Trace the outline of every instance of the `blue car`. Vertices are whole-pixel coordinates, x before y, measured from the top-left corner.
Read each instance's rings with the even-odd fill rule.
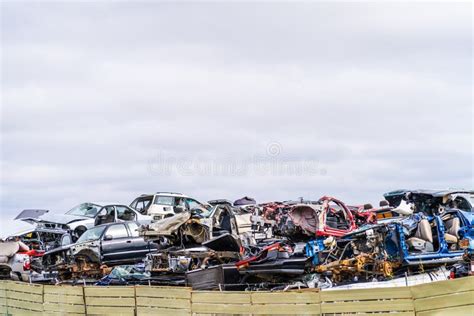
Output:
[[[473,212],[474,198],[474,192],[468,191],[400,190],[387,193],[383,196],[394,208],[403,201],[413,206],[413,214],[401,220],[391,223],[394,234],[391,244],[396,247],[403,265],[424,265],[448,263],[453,263],[462,259],[463,254],[466,250],[472,252],[474,248],[474,236],[473,232],[474,222]]]
[[[456,191],[400,190],[384,194],[385,198],[394,210],[402,204],[411,209],[412,213],[373,225],[365,225],[337,240],[311,241],[306,244],[306,256],[312,258],[313,271],[320,273],[326,273],[332,277],[333,282],[338,283],[357,280],[387,279],[403,273],[462,261],[463,255],[467,252],[472,253],[474,248],[473,209],[473,192],[465,191]]]

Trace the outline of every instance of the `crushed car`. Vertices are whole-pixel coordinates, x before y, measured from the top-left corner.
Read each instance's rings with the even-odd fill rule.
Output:
[[[264,205],[262,211],[252,217],[254,230],[263,231],[268,228],[272,228],[272,235],[299,241],[312,239],[316,237],[320,237],[331,236],[340,237],[355,230],[357,226],[355,218],[352,211],[341,201],[332,197],[325,196],[316,202],[309,203],[305,204],[301,203],[296,204],[282,203],[277,202]]]
[[[173,245],[190,246],[200,245],[204,242],[214,237],[227,233],[233,234],[239,236],[238,228],[235,216],[231,209],[227,206],[217,206],[210,209],[194,208],[188,211],[182,211],[175,215],[151,223],[140,228],[140,233],[145,239],[154,241],[158,243],[163,247],[167,247]]]
[[[174,215],[141,227],[140,234],[146,239],[155,242],[160,250],[148,254],[145,260],[146,270],[151,272],[152,276],[166,275],[166,276],[179,274],[183,281],[187,271],[240,260],[241,243],[236,218],[231,208],[227,205],[218,205],[210,211],[203,211],[199,209],[195,209]]]
[[[180,193],[168,192],[159,192],[151,194],[143,194],[132,201],[130,207],[136,210],[143,215],[148,215],[152,217],[152,220],[157,221],[174,215],[178,213],[194,209],[199,209],[203,211],[210,210],[211,206],[208,204],[202,203],[195,199]]]
[[[106,203],[96,203],[86,202],[76,206],[64,214],[60,214],[47,212],[41,214],[37,213],[36,217],[32,216],[26,216],[23,211],[17,218],[27,222],[36,224],[42,227],[54,229],[69,230],[74,240],[78,238],[88,229],[96,225],[106,223],[126,221],[150,221],[151,217],[143,215],[128,206],[120,204]]]
[[[254,243],[255,234],[252,228],[252,221],[251,219],[255,211],[259,207],[254,199],[246,196],[233,202],[229,200],[223,199],[219,199],[211,200],[206,203],[214,207],[219,206],[226,206],[231,209],[235,216],[241,239],[247,244]]]
[[[372,225],[366,226],[344,236],[329,246],[314,242],[309,242],[307,246],[307,255],[313,257],[314,272],[329,274],[334,282],[346,282],[378,280],[385,280],[407,272],[410,273],[438,267],[442,265],[450,265],[461,262],[466,253],[472,252],[474,243],[472,237],[468,232],[472,230],[473,220],[472,207],[468,199],[473,196],[467,191],[461,191],[398,190],[384,195],[394,209],[401,205],[412,212],[398,218]]]
[[[102,207],[104,203],[86,202],[78,205],[63,214],[59,213],[52,213],[46,210],[40,211],[42,210],[24,210],[14,219],[19,219],[33,224],[37,224],[43,227],[53,229],[71,230],[72,234],[78,237],[86,230],[94,225],[94,219],[98,212]]]
[[[10,279],[28,282],[32,274],[30,265],[32,258],[41,257],[44,252],[29,248],[25,243],[24,243],[18,239],[15,241],[0,242],[0,279]]]
[[[132,264],[140,262],[145,258],[148,253],[155,251],[158,248],[154,242],[146,241],[138,234],[139,222],[124,222],[122,223],[112,223],[96,226],[86,231],[75,243],[55,249],[45,253],[40,261],[36,261],[33,267],[36,271],[44,271],[55,274],[59,280],[80,279],[97,279],[110,272],[110,268],[117,265]]]
[[[20,241],[22,242],[31,249],[43,251],[48,251],[61,246],[61,245],[71,243],[71,237],[68,230],[61,229],[55,228],[47,228],[42,225],[38,225],[12,235],[6,238],[6,241]]]
[[[460,260],[464,252],[464,245],[472,248],[472,236],[468,235],[463,236],[460,230],[471,228],[474,223],[472,197],[474,192],[464,191],[399,190],[385,194],[385,198],[394,206],[403,202],[411,204],[414,211],[412,215],[394,224],[400,252],[403,262],[409,265],[451,263]]]

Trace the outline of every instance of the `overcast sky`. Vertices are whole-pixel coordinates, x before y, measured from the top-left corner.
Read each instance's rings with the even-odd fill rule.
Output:
[[[332,195],[350,203],[378,202],[385,191],[401,188],[473,188],[472,79],[472,8],[470,3],[406,3],[401,4],[327,3],[206,4],[136,3],[93,1],[70,3],[10,2],[1,3],[2,54],[1,151],[1,231],[12,230],[9,219],[24,208],[43,208],[64,211],[81,202],[95,200],[128,203],[139,194],[157,191],[183,192],[202,201],[214,198],[236,199],[246,194],[260,201],[292,199],[302,197],[316,199],[323,195]]]

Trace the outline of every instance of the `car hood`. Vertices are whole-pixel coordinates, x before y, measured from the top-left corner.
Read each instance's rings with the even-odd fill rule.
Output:
[[[69,224],[73,222],[80,221],[88,219],[92,219],[91,218],[83,216],[72,215],[68,214],[61,214],[47,213],[35,219],[28,219],[29,221],[38,222],[36,223],[46,222],[62,224]]]

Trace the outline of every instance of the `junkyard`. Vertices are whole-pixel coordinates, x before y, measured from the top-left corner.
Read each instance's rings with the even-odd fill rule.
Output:
[[[11,235],[0,243],[0,268],[2,279],[19,281],[28,286],[45,286],[44,291],[52,286],[60,290],[64,287],[112,290],[132,286],[158,293],[167,287],[205,293],[299,293],[304,296],[301,291],[324,291],[345,290],[356,293],[364,293],[373,289],[381,290],[406,288],[410,286],[427,286],[436,281],[461,279],[472,280],[470,276],[474,274],[474,231],[473,212],[474,192],[462,190],[398,190],[385,193],[377,208],[369,204],[346,205],[343,201],[327,196],[312,200],[303,199],[260,203],[247,196],[233,202],[222,198],[202,203],[181,193],[159,192],[140,196],[128,205],[85,202],[62,214],[51,213],[47,210],[23,210],[15,220],[32,224],[32,229]],[[151,308],[151,312],[165,311]],[[138,309],[138,305],[133,308],[134,314]]]
[[[242,291],[281,290],[309,288],[368,288],[377,283],[396,284],[397,280],[434,273],[443,279],[461,278],[472,274],[474,270],[474,226],[473,216],[474,192],[458,190],[401,190],[385,193],[378,207],[369,204],[349,205],[333,197],[326,196],[312,200],[305,199],[259,203],[248,196],[233,202],[224,199],[202,202],[179,193],[158,192],[154,194],[140,196],[128,206],[124,204],[108,204],[103,206],[89,202],[81,204],[62,214],[54,214],[44,210],[25,210],[18,215],[16,220],[31,223],[32,229],[9,236],[0,245],[2,278],[33,283],[58,284],[119,285],[151,284],[155,285],[188,286],[198,290]]]

